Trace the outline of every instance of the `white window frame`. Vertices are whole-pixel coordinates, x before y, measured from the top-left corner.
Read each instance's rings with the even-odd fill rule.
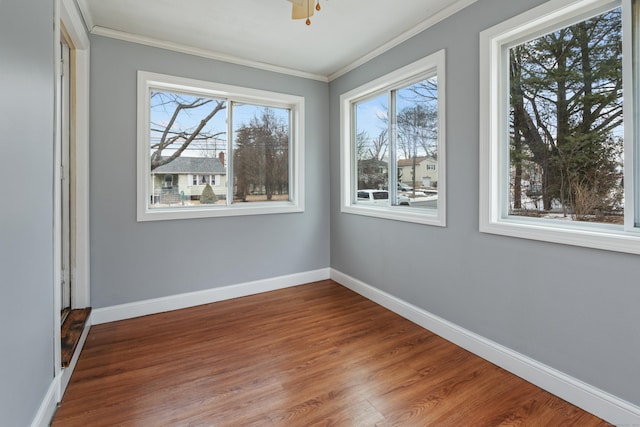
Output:
[[[480,184],[479,227],[481,232],[572,245],[631,253],[640,254],[640,229],[634,226],[638,199],[635,168],[638,160],[634,154],[638,140],[635,135],[634,106],[640,97],[633,90],[635,79],[632,70],[632,61],[634,54],[632,35],[633,17],[631,0],[553,0],[480,33]],[[623,98],[631,102],[625,102],[623,115],[624,125],[624,138],[625,226],[568,221],[557,221],[506,215],[508,171],[504,162],[508,162],[508,111],[509,101],[508,78],[508,48],[514,45],[568,25],[568,20],[578,22],[618,6],[623,8]]]
[[[304,97],[293,95],[185,78],[139,70],[137,80],[137,220],[145,221],[216,217],[304,212]],[[192,93],[219,99],[225,99],[230,106],[232,102],[245,103],[291,109],[290,130],[291,139],[289,150],[289,201],[278,201],[243,203],[220,205],[184,207],[149,208],[150,168],[150,89]],[[227,120],[227,152],[232,154],[232,120]],[[227,186],[232,185],[233,177],[227,177]],[[227,194],[228,200],[232,192],[228,189]],[[232,168],[228,167],[228,173],[232,173]]]
[[[440,50],[422,59],[401,68],[363,85],[341,95],[340,99],[341,169],[341,212],[374,217],[445,227],[446,223],[446,197],[445,96],[446,92],[445,75],[445,50]],[[404,206],[367,205],[356,203],[357,197],[357,172],[355,168],[355,144],[352,128],[355,124],[353,113],[353,104],[362,99],[403,87],[409,81],[427,73],[437,76],[438,82],[438,139],[437,143],[438,163],[438,203],[436,209],[411,208]]]

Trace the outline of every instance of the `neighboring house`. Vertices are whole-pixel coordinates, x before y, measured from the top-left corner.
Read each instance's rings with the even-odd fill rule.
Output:
[[[152,184],[153,203],[174,203],[186,200],[198,200],[207,184],[211,185],[214,192],[219,199],[226,199],[227,174],[224,162],[224,153],[221,152],[218,158],[192,157],[179,157],[172,161],[153,170],[152,175]]]
[[[432,157],[415,157],[415,187],[437,187],[438,174],[437,160]],[[397,162],[400,173],[400,181],[411,186],[414,186],[414,159],[401,159]]]

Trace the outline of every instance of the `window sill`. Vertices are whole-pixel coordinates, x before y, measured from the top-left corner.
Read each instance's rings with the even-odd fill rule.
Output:
[[[480,231],[484,233],[496,234],[505,236],[592,248],[613,251],[636,254],[640,254],[640,231],[625,231],[622,226],[583,223],[561,224],[548,224],[535,220],[529,220],[525,218],[508,218],[495,221],[480,222]]]
[[[408,222],[435,226],[446,227],[446,220],[437,216],[437,209],[429,210],[406,207],[365,206],[359,205],[346,205],[342,207],[341,212],[372,217]]]
[[[293,213],[304,212],[304,207],[298,204],[282,202],[260,202],[258,207],[256,203],[246,204],[235,204],[230,206],[222,205],[218,207],[210,207],[204,208],[200,207],[170,208],[144,208],[138,213],[137,222],[163,220],[190,219],[203,218],[211,218],[254,215]]]

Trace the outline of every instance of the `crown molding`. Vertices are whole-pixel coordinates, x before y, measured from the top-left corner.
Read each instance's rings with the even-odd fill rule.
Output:
[[[86,0],[76,0],[79,9],[86,26],[91,34],[107,37],[144,45],[207,58],[220,61],[298,77],[325,82],[330,82],[379,56],[434,25],[472,4],[478,0],[459,0],[439,11],[429,18],[421,23],[346,66],[328,75],[317,74],[261,62],[249,60],[218,52],[131,33],[111,29],[95,25]]]
[[[328,81],[332,81],[377,57],[415,36],[425,30],[442,21],[477,1],[478,0],[459,0],[439,11],[427,19],[416,26],[393,39],[341,69],[333,73],[328,76]]]
[[[326,76],[255,61],[248,60],[204,49],[158,39],[115,30],[98,26],[93,26],[91,30],[91,34],[97,35],[139,44],[202,57],[225,62],[288,75],[325,82],[329,81]]]
[[[90,12],[90,9],[87,4],[87,0],[75,0],[76,3],[80,12],[81,16],[84,21],[85,26],[90,33],[94,26],[93,18]]]

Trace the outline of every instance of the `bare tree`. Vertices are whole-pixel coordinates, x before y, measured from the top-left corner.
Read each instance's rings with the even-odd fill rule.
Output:
[[[388,140],[387,135],[388,133],[386,129],[383,129],[376,138],[372,138],[370,146],[368,150],[369,158],[378,160],[382,160],[385,156],[387,152],[388,144]]]
[[[236,197],[244,202],[252,191],[264,192],[267,200],[272,200],[274,194],[288,194],[289,146],[289,140],[288,125],[278,118],[271,109],[265,108],[260,115],[252,118],[249,123],[242,126],[237,130],[237,134],[234,151],[234,176],[236,180]]]
[[[366,131],[359,132],[356,136],[356,142],[358,149],[358,188],[382,188],[386,186],[388,181],[387,172],[387,162],[383,160],[387,153],[388,146],[387,129],[382,129],[376,138],[371,138]]]
[[[406,159],[412,159],[412,177],[413,187],[416,188],[416,169],[418,162],[418,157],[437,157],[437,112],[427,104],[417,103],[405,108],[399,113],[397,118],[398,128],[398,140],[403,151]]]
[[[356,158],[359,160],[363,160],[367,158],[368,152],[368,147],[370,139],[368,132],[365,130],[359,130],[356,135]]]
[[[196,141],[206,141],[224,134],[225,132],[214,132],[206,126],[215,115],[226,108],[226,101],[185,95],[174,93],[154,91],[151,95],[151,103],[152,117],[154,112],[158,113],[156,117],[160,117],[162,111],[168,118],[167,122],[152,119],[150,133],[157,136],[151,143],[151,171],[176,159]],[[196,126],[187,126],[195,120],[190,115],[198,110],[199,117]],[[165,150],[171,152],[168,156],[163,155]]]

